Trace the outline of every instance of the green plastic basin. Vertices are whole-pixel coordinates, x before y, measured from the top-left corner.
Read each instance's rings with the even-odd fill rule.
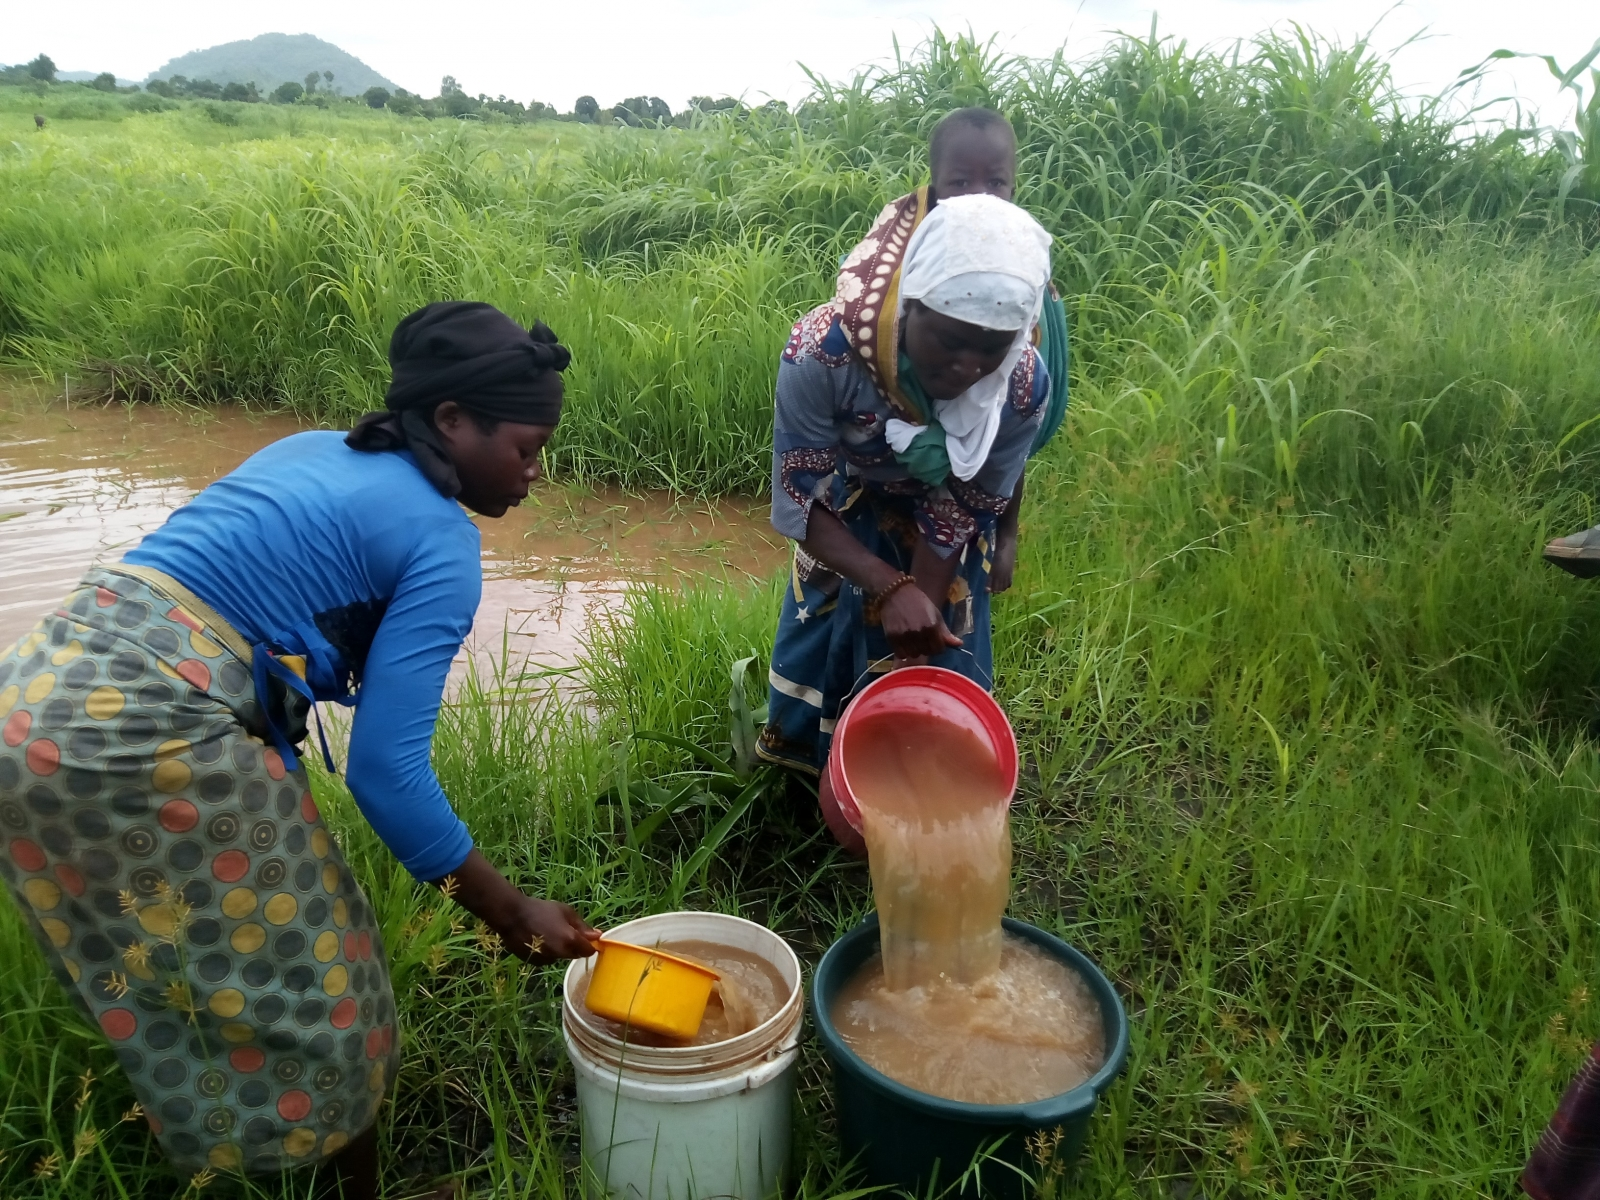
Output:
[[[878,948],[878,923],[875,915],[833,944],[814,973],[812,1004],[816,1030],[832,1066],[839,1135],[845,1158],[854,1160],[871,1184],[899,1188],[925,1195],[961,1180],[960,1196],[1022,1197],[1040,1170],[1026,1146],[1028,1135],[1037,1131],[1050,1138],[1062,1131],[1053,1159],[1064,1170],[1079,1156],[1097,1100],[1125,1066],[1128,1044],[1128,1025],[1123,1007],[1110,982],[1085,955],[1054,936],[1027,923],[1005,918],[1006,932],[1027,939],[1079,972],[1098,1002],[1105,1022],[1106,1062],[1096,1074],[1072,1091],[1022,1105],[983,1105],[958,1102],[915,1091],[872,1068],[845,1043],[829,1016],[836,994]],[[967,1171],[981,1152],[987,1155],[974,1172]]]

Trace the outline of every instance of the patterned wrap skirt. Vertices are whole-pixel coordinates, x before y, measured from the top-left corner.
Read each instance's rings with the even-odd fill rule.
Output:
[[[92,570],[59,608],[0,656],[0,875],[74,1006],[106,1034],[167,1157],[178,1170],[214,1169],[264,1175],[325,1159],[371,1126],[397,1062],[394,1000],[375,917],[318,813],[303,770],[290,771],[269,745],[253,686],[249,648],[237,633],[184,589],[157,573],[124,566]]]
[[[789,585],[785,590],[770,668],[768,720],[756,748],[760,759],[816,775],[826,761],[835,724],[847,703],[867,684],[893,667],[893,652],[881,628],[865,624],[865,592],[796,548]],[[989,582],[993,550],[989,534],[981,532],[965,547],[942,614],[948,627],[964,643],[929,658],[928,664],[953,670],[992,691],[993,671]],[[865,548],[900,570],[909,572],[918,532],[913,499],[870,487],[836,476],[830,507]]]

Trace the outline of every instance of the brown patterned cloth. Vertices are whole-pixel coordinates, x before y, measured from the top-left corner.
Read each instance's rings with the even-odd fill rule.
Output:
[[[1564,1095],[1529,1160],[1521,1178],[1522,1189],[1534,1200],[1600,1200],[1600,1043],[1596,1044]]]
[[[898,377],[901,315],[899,291],[904,255],[913,233],[930,211],[926,185],[884,207],[866,235],[841,264],[832,309],[839,318],[842,331],[877,388],[900,419],[917,424],[925,423],[929,416],[901,390]]]

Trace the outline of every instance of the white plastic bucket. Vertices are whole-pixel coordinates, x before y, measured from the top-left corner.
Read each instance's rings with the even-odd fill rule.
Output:
[[[789,996],[774,1016],[745,1035],[707,1046],[651,1047],[627,1044],[611,1034],[575,999],[585,993],[591,959],[571,962],[564,982],[563,1035],[576,1075],[586,1196],[622,1200],[762,1200],[775,1194],[789,1162],[798,1043],[804,1008],[800,963],[783,938],[752,922],[724,914],[681,912],[643,918],[608,930],[606,936],[646,946],[666,941],[697,940],[743,949],[772,963],[790,988]]]

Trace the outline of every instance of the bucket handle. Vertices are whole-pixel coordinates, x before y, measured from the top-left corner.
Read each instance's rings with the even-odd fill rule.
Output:
[[[978,674],[984,676],[986,681],[983,686],[992,693],[994,681],[991,673],[983,670],[982,666],[977,663],[977,656],[963,644],[962,646],[949,648],[973,659]],[[862,688],[862,684],[873,672],[873,667],[884,660],[879,659],[871,661],[868,666],[856,679],[846,700],[846,704],[857,695]],[[891,667],[891,672],[897,668]]]

